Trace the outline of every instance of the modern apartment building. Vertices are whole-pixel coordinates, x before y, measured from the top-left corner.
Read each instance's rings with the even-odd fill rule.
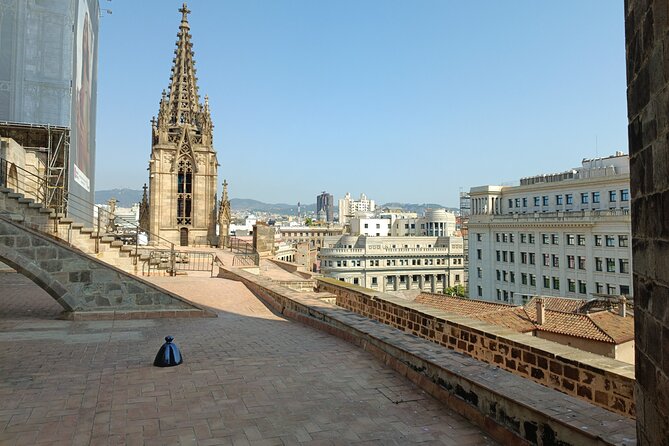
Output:
[[[325,237],[320,253],[320,266],[323,275],[364,287],[382,291],[418,290],[434,292],[442,291],[448,287],[464,283],[464,261],[462,237],[368,237],[363,235],[354,236]]]
[[[629,157],[618,151],[614,156],[583,160],[580,167],[560,173],[523,178],[518,186],[489,186],[474,187],[470,191],[472,213],[469,220],[469,295],[474,298],[522,304],[535,295],[572,297],[589,299],[603,295],[632,295],[630,192]]]
[[[319,221],[325,221],[329,223],[334,222],[334,200],[333,195],[324,191],[319,195],[317,197],[317,215]]]
[[[364,235],[372,237],[385,237],[391,235],[391,218],[366,217],[360,216],[350,219],[350,235]]]
[[[339,223],[343,225],[348,224],[351,218],[355,217],[359,213],[375,212],[376,207],[375,201],[368,199],[364,193],[361,193],[359,200],[352,200],[350,193],[347,192],[344,198],[338,200]]]

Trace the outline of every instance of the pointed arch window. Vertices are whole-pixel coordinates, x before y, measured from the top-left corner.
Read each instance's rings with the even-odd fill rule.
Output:
[[[192,164],[190,160],[183,158],[178,162],[177,185],[177,224],[184,225],[192,225],[192,211],[193,205],[192,201],[193,197],[193,173]]]

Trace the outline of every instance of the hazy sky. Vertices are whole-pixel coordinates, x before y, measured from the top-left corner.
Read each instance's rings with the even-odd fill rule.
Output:
[[[313,203],[318,192],[326,190],[338,198],[348,191],[357,197],[361,191],[379,202],[434,202],[456,207],[460,188],[517,181],[522,176],[565,170],[579,165],[582,158],[608,155],[627,148],[623,1],[606,0],[514,1],[407,0],[403,1],[247,0],[232,1],[196,0],[188,1],[200,95],[209,94],[215,129],[214,142],[220,164],[219,182],[227,178],[232,198],[252,198],[267,202]],[[146,180],[150,146],[150,118],[157,114],[161,90],[167,88],[180,18],[179,1],[117,0],[100,3],[114,12],[101,18],[99,45],[96,189],[139,188]]]

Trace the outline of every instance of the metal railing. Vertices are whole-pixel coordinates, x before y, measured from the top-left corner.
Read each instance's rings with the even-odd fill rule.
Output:
[[[14,163],[3,158],[0,158],[0,187],[5,187],[13,190],[17,193],[23,194],[25,198],[33,199],[36,202],[45,203],[47,196],[47,184],[46,179],[36,174],[18,166]]]
[[[143,273],[146,272],[149,276],[153,272],[164,270],[174,275],[181,271],[200,271],[209,272],[213,277],[213,273],[216,260],[215,254],[211,252],[185,251],[165,250],[152,249],[148,251],[148,259],[143,268]]]
[[[245,241],[235,237],[228,237],[228,244],[227,248],[236,253],[233,258],[233,266],[258,266],[260,259],[259,253],[254,249],[253,245]]]

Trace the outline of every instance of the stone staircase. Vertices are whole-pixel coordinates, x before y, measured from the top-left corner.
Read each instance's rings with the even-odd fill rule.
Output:
[[[8,188],[0,187],[0,213],[11,220],[61,240],[87,254],[127,272],[140,276],[148,271],[149,254],[140,248],[136,254],[134,246],[124,245],[122,241],[117,240],[113,237],[98,233],[94,228],[86,227],[82,224],[55,212],[32,199],[27,197]]]

